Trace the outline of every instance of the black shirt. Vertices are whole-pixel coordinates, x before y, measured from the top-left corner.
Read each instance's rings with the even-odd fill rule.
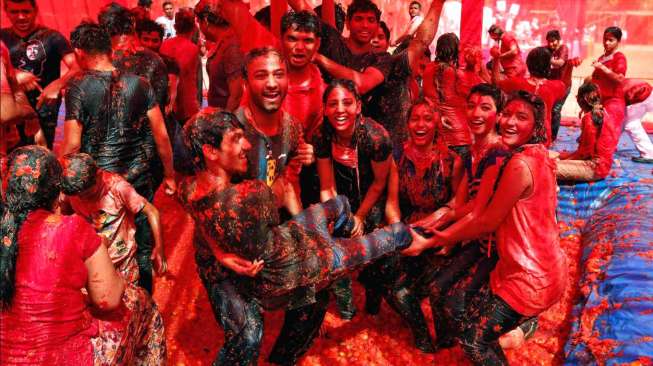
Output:
[[[99,167],[124,176],[137,190],[148,182],[151,157],[146,148],[146,143],[151,134],[146,112],[157,106],[153,90],[149,83],[142,78],[132,74],[115,72],[91,71],[82,71],[68,81],[66,96],[66,120],[77,120],[82,126],[82,136],[81,151],[89,154],[95,159]]]

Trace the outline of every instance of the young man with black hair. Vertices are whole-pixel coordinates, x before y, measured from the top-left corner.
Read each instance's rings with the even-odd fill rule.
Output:
[[[174,5],[171,0],[166,0],[162,2],[162,7],[164,14],[156,19],[156,23],[160,24],[164,29],[164,39],[168,39],[176,36],[175,23],[175,14]]]
[[[237,109],[240,103],[243,91],[243,82],[242,73],[244,56],[237,36],[231,24],[221,17],[207,1],[200,1],[195,8],[195,13],[200,30],[207,40],[216,44],[209,50],[207,56],[206,71],[209,77],[209,88],[207,97],[209,106],[223,108],[232,112]]]
[[[165,107],[168,103],[168,88],[167,67],[159,55],[141,45],[136,35],[135,28],[135,18],[127,9],[116,3],[112,3],[102,8],[98,15],[99,24],[107,31],[111,40],[112,54],[112,62],[115,68],[124,73],[132,73],[144,78],[150,83],[154,91],[156,103],[162,114],[165,113]],[[136,217],[138,251],[137,255],[140,273],[139,284],[150,292],[152,288],[152,263],[150,259],[152,247],[152,237],[148,222],[144,214]],[[144,130],[146,141],[143,147],[149,162],[149,175],[151,179],[150,192],[139,191],[140,194],[151,202],[157,189],[164,179],[163,173],[170,174],[166,169],[162,169],[160,159],[164,158],[156,153],[155,143],[152,137],[154,132],[149,130],[150,126],[145,123]],[[171,175],[167,175],[166,181],[170,184]]]
[[[514,34],[506,32],[499,25],[493,25],[488,29],[488,33],[491,39],[498,43],[490,51],[494,63],[500,64],[506,77],[521,77],[525,76],[526,68],[524,62],[521,57],[521,51]]]
[[[174,59],[180,67],[180,77],[178,85],[177,96],[174,106],[174,110],[175,116],[182,124],[199,111],[200,107],[200,103],[197,98],[198,74],[198,69],[200,65],[199,47],[191,40],[196,31],[195,20],[195,14],[189,9],[181,9],[176,13],[175,22],[176,36],[168,39],[164,41],[160,49],[161,54],[165,55]]]
[[[63,35],[57,31],[37,24],[38,7],[35,0],[5,0],[4,9],[12,27],[0,29],[0,38],[9,50],[12,65],[16,68],[17,82],[25,89],[30,104],[35,110],[48,147],[52,148],[61,100],[60,91],[68,80],[79,70],[69,43]],[[17,126],[21,139],[21,145],[30,144],[34,142],[31,138],[26,135],[23,126]],[[61,60],[65,63],[69,70],[65,75],[61,76]]]
[[[566,88],[565,94],[560,100],[556,101],[552,109],[551,121],[552,135],[552,141],[556,139],[560,125],[561,115],[562,108],[570,92],[572,83],[572,75],[573,67],[570,61],[569,48],[562,42],[560,33],[557,29],[548,31],[546,35],[547,47],[552,54],[551,63],[551,71],[548,79],[553,80],[559,80],[563,82]]]
[[[421,14],[422,6],[420,2],[416,1],[412,1],[409,5],[408,13],[409,11],[410,20],[401,36],[398,37],[392,45],[397,47],[408,40],[414,35],[424,18]]]

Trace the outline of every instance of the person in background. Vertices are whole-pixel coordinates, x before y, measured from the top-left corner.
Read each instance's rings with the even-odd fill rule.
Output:
[[[0,38],[8,49],[11,57],[11,62],[16,69],[16,79],[18,83],[25,91],[31,106],[38,114],[40,126],[48,148],[52,149],[61,101],[60,92],[67,80],[71,78],[79,69],[69,43],[63,35],[57,31],[37,24],[38,7],[35,0],[6,0],[4,4],[4,9],[12,27],[0,29]],[[21,145],[33,144],[35,140],[26,134],[23,125],[17,125]],[[65,75],[61,75],[61,61],[69,68]]]
[[[391,43],[393,46],[398,47],[404,42],[410,39],[414,35],[424,18],[421,14],[422,6],[420,2],[416,1],[412,1],[409,5],[408,13],[409,11],[410,20],[407,25],[404,31],[395,41]]]
[[[502,72],[507,78],[516,77],[521,77],[525,76],[526,70],[526,66],[521,56],[521,51],[514,34],[504,31],[499,25],[492,25],[488,30],[490,38],[497,42],[497,46],[494,46],[490,51],[493,63],[498,62],[501,66]]]
[[[156,23],[160,24],[164,29],[164,39],[168,39],[176,36],[175,21],[175,11],[173,2],[170,0],[165,0],[162,4],[164,14],[156,19]]]
[[[244,57],[238,38],[230,24],[206,1],[199,1],[194,10],[201,31],[208,41],[216,43],[213,47],[209,49],[207,56],[206,70],[209,77],[209,88],[207,98],[209,106],[222,108],[234,112],[240,104],[243,93],[244,82],[242,76]]]
[[[173,110],[175,114],[175,118],[183,125],[187,120],[199,111],[200,107],[197,97],[197,71],[200,66],[199,47],[191,40],[196,31],[195,20],[195,16],[192,10],[188,9],[180,9],[176,14],[174,27],[177,31],[177,35],[164,41],[160,49],[161,54],[165,55],[174,59],[177,63],[180,70],[180,74],[175,103]]]
[[[624,83],[625,93],[627,101],[632,101],[631,97],[633,93],[649,91],[650,95],[640,102],[627,105],[624,127],[624,131],[629,135],[640,155],[641,156],[632,156],[632,160],[639,163],[653,163],[653,144],[642,124],[642,120],[647,113],[653,113],[653,93],[650,93],[653,87],[645,81],[638,80],[626,79]]]
[[[150,11],[151,11],[152,0],[138,0],[137,6],[129,10],[132,13],[136,20],[151,20],[151,15]]]
[[[556,29],[548,31],[546,35],[547,47],[552,52],[551,65],[551,71],[548,77],[551,80],[560,80],[565,84],[566,90],[564,96],[555,103],[552,109],[551,122],[551,126],[552,142],[556,139],[560,125],[562,108],[571,90],[573,65],[570,59],[569,50],[566,44],[562,44],[560,31]]]

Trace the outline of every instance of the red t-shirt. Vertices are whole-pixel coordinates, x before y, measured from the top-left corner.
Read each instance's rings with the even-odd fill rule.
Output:
[[[558,80],[543,80],[538,86],[529,82],[526,78],[521,77],[519,78],[511,78],[497,81],[497,86],[507,93],[513,92],[519,90],[523,90],[536,95],[542,99],[546,107],[545,116],[545,124],[547,135],[547,141],[545,145],[549,146],[552,140],[551,125],[551,112],[555,102],[564,97],[566,91],[566,87],[564,83]]]
[[[517,47],[518,54],[510,57],[501,58],[500,62],[504,70],[505,74],[511,77],[521,77],[525,75],[526,71],[526,66],[521,56],[521,52],[517,41],[515,37],[512,33],[507,32],[502,35],[500,43],[500,50],[501,54],[508,52],[513,46]]]
[[[16,263],[16,292],[10,310],[0,312],[0,364],[89,365],[93,362],[93,353],[90,338],[98,333],[97,325],[90,315],[81,290],[89,280],[85,262],[98,248],[102,241],[93,228],[79,216],[62,216],[43,210],[38,210],[29,214],[18,235],[19,254]]]
[[[185,120],[191,117],[199,111],[200,106],[197,97],[197,82],[199,63],[199,47],[189,40],[183,37],[177,36],[164,41],[160,49],[161,53],[174,59],[178,64],[180,71],[177,89],[177,95],[174,110],[177,118],[181,120]]]
[[[451,128],[446,128],[441,124],[439,128],[439,135],[446,146],[454,146],[467,145],[471,144],[471,133],[466,121],[466,95],[463,95],[457,86],[460,81],[458,78],[458,70],[452,66],[445,66],[441,63],[436,62],[432,71],[429,66],[425,71],[424,88],[425,96],[433,101],[440,113],[442,119],[446,119]],[[427,93],[427,85],[429,85],[428,95]]]
[[[519,313],[525,316],[535,316],[548,308],[558,301],[562,295],[567,281],[566,257],[559,245],[559,232],[556,220],[556,208],[557,202],[555,168],[554,162],[548,158],[548,151],[541,145],[525,145],[525,150],[514,154],[512,158],[521,160],[528,165],[533,181],[532,193],[527,197],[519,199],[496,231],[496,241],[499,260],[490,277],[490,282],[493,293],[500,297]]]
[[[578,149],[565,158],[569,160],[594,160],[597,164],[595,174],[601,178],[605,178],[609,174],[613,160],[613,156],[618,144],[621,131],[615,124],[612,117],[606,112],[603,116],[603,123],[600,129],[592,122],[592,113],[585,113],[582,117],[581,121],[582,127]]]
[[[565,83],[566,87],[569,88],[571,87],[572,79],[572,74],[573,66],[568,62],[569,58],[569,50],[567,46],[563,44],[559,46],[556,50],[552,52],[552,57],[557,60],[563,60],[564,64],[560,67],[551,69],[551,73],[548,79],[555,80],[559,80]]]
[[[610,98],[624,98],[624,92],[622,83],[612,80],[600,69],[595,69],[592,75],[592,81],[598,85],[600,90],[602,99],[604,100]],[[624,75],[625,76],[627,69],[627,61],[624,55],[620,52],[616,52],[608,56],[603,55],[597,60],[602,63],[613,72]]]
[[[310,78],[307,82],[300,84],[289,80],[288,91],[282,107],[299,122],[302,124],[305,138],[308,142],[316,128],[321,124],[323,117],[323,109],[322,96],[326,87],[321,75],[319,68],[313,64],[308,65],[311,74]]]

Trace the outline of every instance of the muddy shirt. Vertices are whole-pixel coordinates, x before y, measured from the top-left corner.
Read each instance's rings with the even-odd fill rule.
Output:
[[[146,112],[158,105],[152,88],[146,80],[135,75],[115,72],[91,71],[82,71],[68,81],[66,96],[66,120],[76,120],[82,125],[81,152],[87,153],[93,157],[100,168],[122,175],[137,189],[149,179],[150,158],[147,153],[147,140],[152,138]]]

